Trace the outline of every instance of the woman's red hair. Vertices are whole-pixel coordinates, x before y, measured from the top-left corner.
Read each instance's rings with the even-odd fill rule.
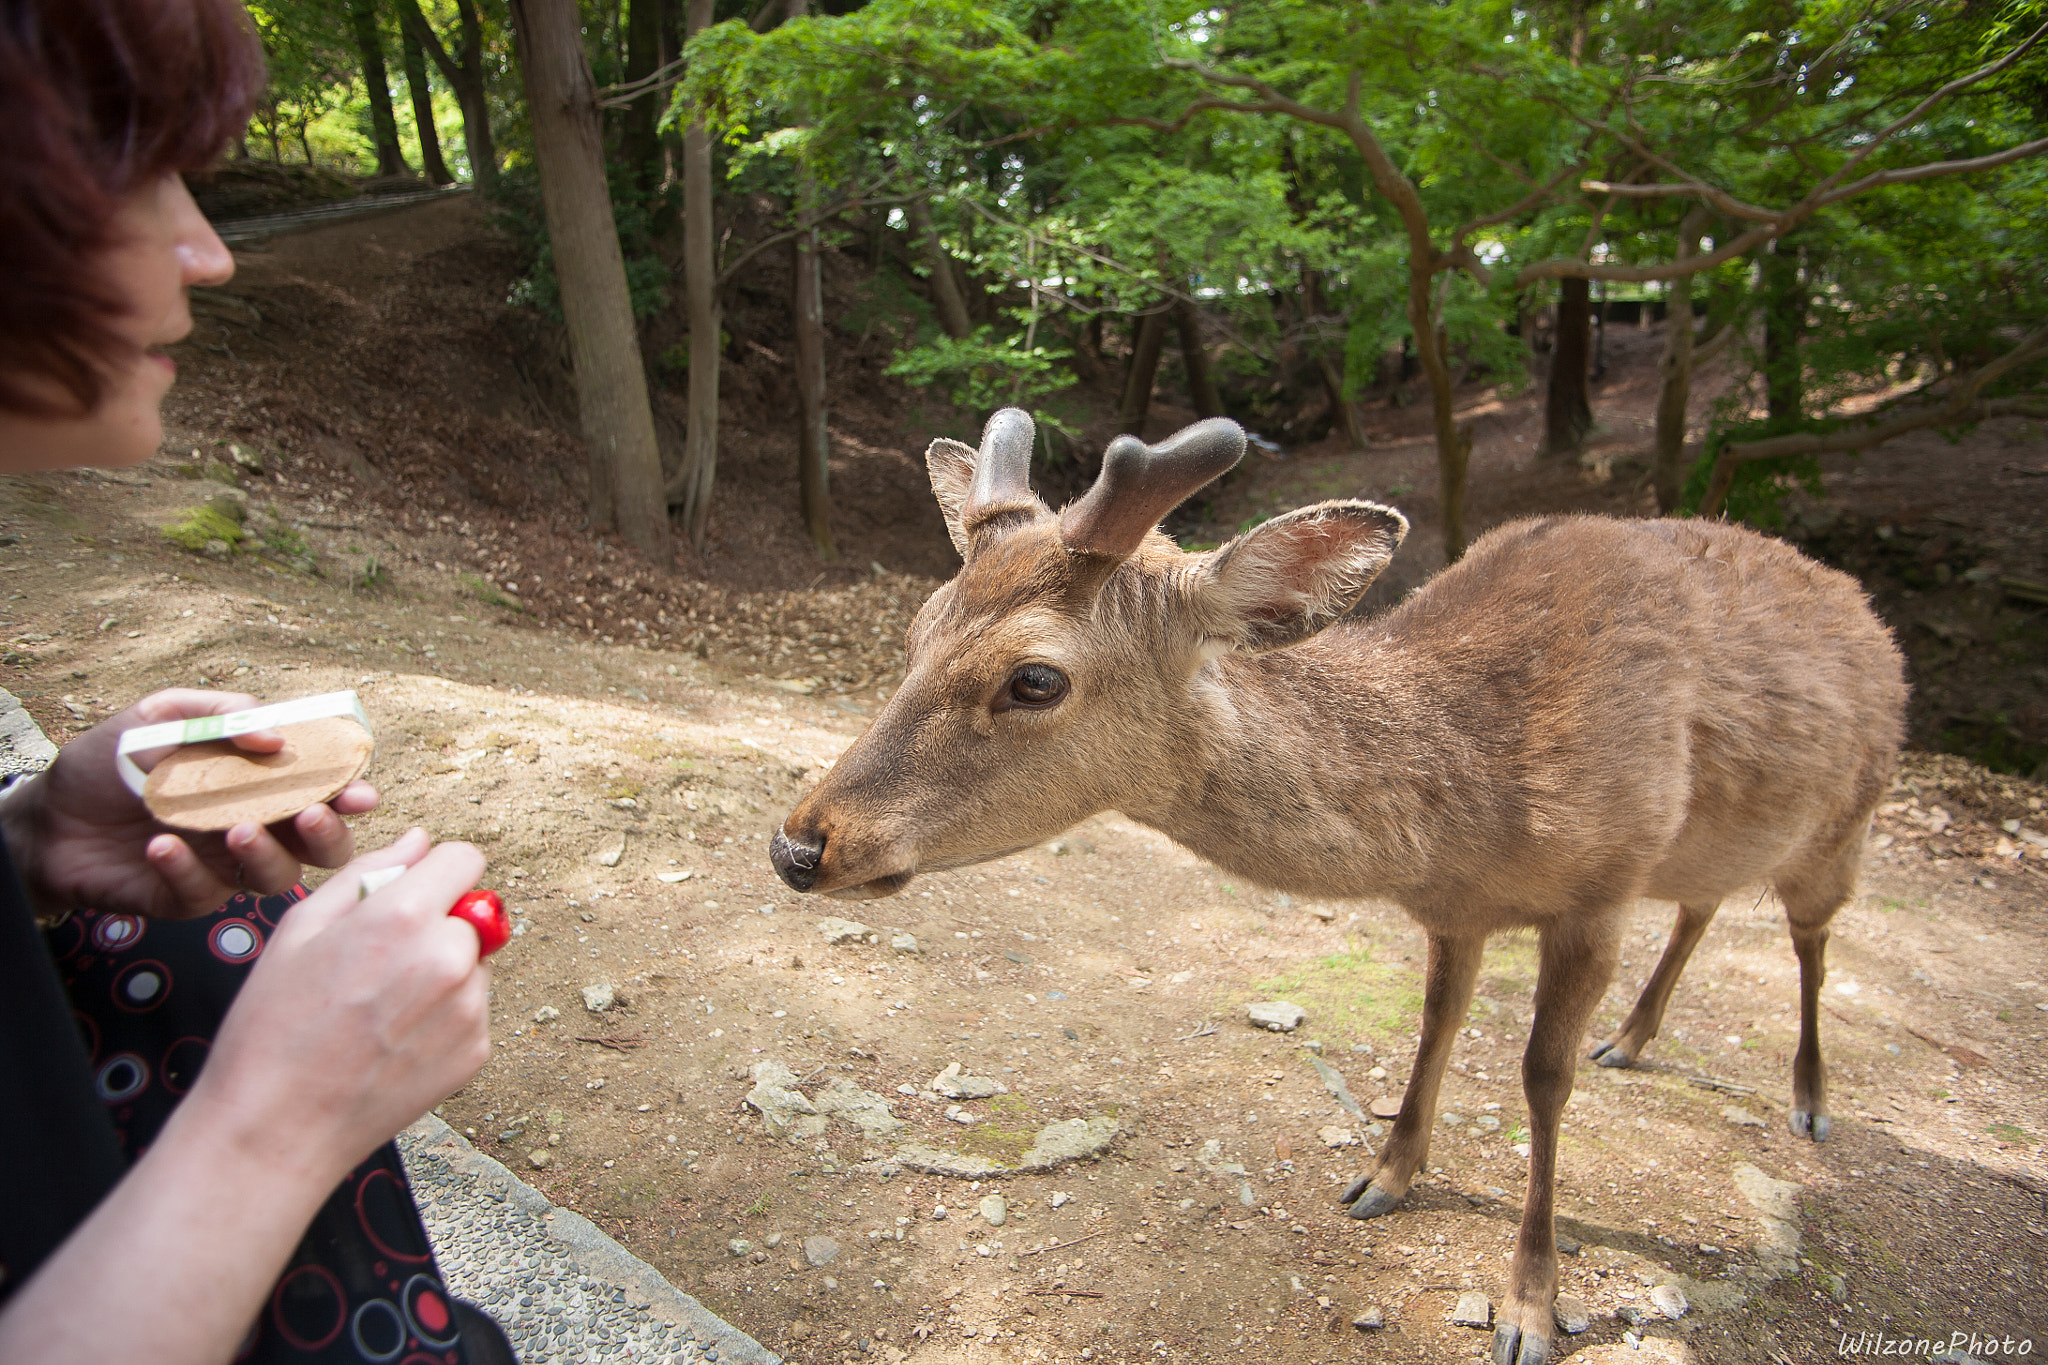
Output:
[[[0,0],[0,407],[37,416],[69,416],[44,396],[53,380],[86,412],[98,404],[107,375],[131,360],[135,349],[111,328],[127,301],[106,296],[95,280],[96,258],[107,249],[113,213],[129,195],[168,172],[203,169],[243,130],[266,82],[262,48],[251,21],[237,0]]]

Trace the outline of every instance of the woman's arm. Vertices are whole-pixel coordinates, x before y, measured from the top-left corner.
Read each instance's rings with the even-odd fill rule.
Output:
[[[151,1147],[91,1215],[0,1311],[0,1361],[60,1365],[146,1360],[155,1365],[221,1365],[233,1356],[312,1217],[340,1180],[369,1152],[474,1075],[488,1058],[487,971],[478,960],[476,932],[446,914],[451,902],[480,878],[484,859],[468,844],[434,846],[418,831],[352,865],[286,914],[229,1012],[201,1075]],[[356,888],[362,870],[408,864],[407,875],[358,904]]]

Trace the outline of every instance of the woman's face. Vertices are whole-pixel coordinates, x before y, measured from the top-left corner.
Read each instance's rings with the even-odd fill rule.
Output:
[[[126,300],[127,308],[114,327],[141,352],[107,377],[100,403],[85,414],[63,417],[32,417],[0,409],[0,469],[9,472],[89,466],[130,466],[155,454],[163,438],[159,406],[175,375],[175,364],[160,349],[185,337],[192,328],[187,291],[195,284],[221,284],[233,275],[233,258],[202,214],[178,174],[169,173],[132,194],[115,215],[111,245],[99,266],[110,294]],[[52,401],[68,405],[68,395],[55,382],[47,382]]]

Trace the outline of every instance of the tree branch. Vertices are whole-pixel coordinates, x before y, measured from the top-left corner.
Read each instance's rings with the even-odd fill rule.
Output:
[[[1872,421],[1827,432],[1797,432],[1761,440],[1727,444],[1718,454],[1700,510],[1701,517],[1715,517],[1722,511],[1738,465],[1756,460],[1797,455],[1843,453],[1866,449],[1911,432],[1939,426],[1966,425],[1999,415],[2039,415],[2048,411],[2048,395],[2028,395],[1980,401],[1977,396],[1989,384],[2023,364],[2048,353],[2048,326],[2029,334],[2009,352],[1956,380],[1946,400],[1900,413],[1884,421]]]
[[[680,56],[636,81],[598,88],[594,93],[598,108],[615,108],[627,106],[648,95],[681,82],[685,77],[686,58]]]
[[[1681,183],[1627,184],[1594,180],[1581,181],[1581,188],[1590,192],[1610,194],[1624,198],[1641,199],[1695,195],[1729,216],[1764,222],[1775,221],[1780,215],[1779,211],[1744,203],[1716,187],[1699,182]]]
[[[2011,66],[2048,33],[2048,22],[2044,24],[2002,57],[1950,82],[1928,95],[1910,111],[1876,134],[1840,167],[1816,187],[1815,193],[1824,193],[1845,178],[1895,134],[1917,122],[1929,109],[1946,98]]]
[[[857,189],[853,194],[831,205],[800,217],[793,226],[759,240],[717,273],[717,286],[722,288],[736,277],[741,268],[762,252],[771,247],[810,230],[848,210],[866,205],[898,204],[908,202],[910,196],[881,197]]]
[[[1708,270],[1789,232],[1824,207],[1876,187],[1986,170],[2048,152],[2048,138],[2042,138],[1984,156],[1874,172],[1860,180],[1825,191],[1816,190],[1799,203],[1701,257],[1651,266],[1598,265],[1575,258],[1559,258],[1531,263],[1516,275],[1517,286],[1525,287],[1542,279],[1572,277],[1623,282],[1644,282],[1670,279],[1682,274]]]

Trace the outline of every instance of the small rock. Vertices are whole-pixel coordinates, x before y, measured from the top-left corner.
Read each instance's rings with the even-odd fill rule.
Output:
[[[1311,907],[1311,913],[1319,920],[1325,922],[1333,922],[1336,918],[1337,912],[1336,907],[1326,904],[1318,904]]]
[[[790,1140],[814,1138],[823,1134],[830,1121],[797,1087],[798,1079],[781,1061],[770,1060],[755,1064],[750,1073],[755,1084],[744,1100],[762,1114],[765,1127],[772,1136]]]
[[[1451,1314],[1450,1321],[1452,1325],[1483,1329],[1492,1325],[1492,1307],[1486,1294],[1476,1291],[1468,1291],[1461,1294]]]
[[[824,1234],[804,1238],[802,1245],[805,1257],[809,1264],[815,1267],[820,1267],[829,1263],[839,1255],[840,1249],[835,1239]]]
[[[1651,1303],[1667,1318],[1674,1320],[1681,1318],[1689,1311],[1689,1301],[1681,1288],[1671,1282],[1656,1285],[1650,1292]]]
[[[1334,1149],[1358,1145],[1360,1140],[1357,1133],[1349,1129],[1335,1126],[1324,1126],[1318,1130],[1318,1137],[1326,1147]]]
[[[1392,1120],[1399,1116],[1402,1102],[1401,1097],[1385,1095],[1374,1098],[1369,1107],[1369,1111],[1375,1119]]]
[[[735,1257],[743,1257],[749,1255],[753,1249],[753,1245],[748,1239],[735,1239],[728,1241],[729,1253]]]
[[[1048,1202],[1052,1208],[1057,1209],[1071,1201],[1072,1196],[1068,1192],[1056,1191],[1049,1197]]]
[[[769,1234],[764,1240],[764,1245],[771,1249],[778,1247],[783,1239],[783,1235],[780,1231]]]
[[[608,868],[616,867],[620,861],[626,846],[626,837],[624,833],[614,833],[603,840],[589,856],[589,860],[596,865]]]
[[[602,1013],[613,1007],[616,997],[615,987],[608,983],[600,983],[582,988],[581,994],[586,1010],[592,1013]]]
[[[1553,1316],[1558,1328],[1568,1334],[1576,1335],[1587,1331],[1591,1324],[1591,1311],[1583,1300],[1571,1295],[1559,1295],[1553,1304]]]
[[[1839,1304],[1847,1304],[1849,1297],[1848,1288],[1845,1277],[1837,1273],[1829,1273],[1822,1277],[1823,1286],[1830,1298]]]
[[[865,924],[836,917],[826,917],[817,922],[817,928],[827,944],[832,945],[866,942],[877,942],[879,938],[878,932]]]
[[[1497,1132],[1501,1126],[1499,1118],[1491,1114],[1481,1114],[1473,1120],[1475,1127],[1484,1132],[1490,1133]]]
[[[1466,1121],[1464,1117],[1455,1113],[1446,1111],[1439,1115],[1439,1122],[1447,1126],[1462,1126]]]
[[[1723,1107],[1721,1112],[1724,1119],[1736,1126],[1761,1128],[1765,1126],[1764,1120],[1739,1106],[1730,1105]]]
[[[979,1201],[978,1210],[983,1220],[991,1226],[1000,1227],[1007,1222],[1007,1200],[1000,1194],[992,1194]]]
[[[537,1170],[546,1168],[551,1162],[552,1154],[545,1148],[535,1148],[527,1154],[527,1159],[531,1167]]]
[[[546,1023],[559,1017],[559,1009],[550,1005],[544,1005],[534,1012],[532,1018],[535,1023]]]
[[[1384,1327],[1386,1321],[1384,1311],[1379,1305],[1371,1305],[1352,1320],[1352,1327],[1364,1332],[1377,1331]]]
[[[1292,1032],[1304,1022],[1307,1016],[1306,1011],[1291,1002],[1279,1001],[1255,1003],[1248,1006],[1248,1019],[1253,1026],[1277,1032]]]
[[[961,1063],[954,1062],[932,1080],[930,1088],[950,1099],[984,1099],[1007,1091],[1007,1087],[992,1078],[962,1075]]]
[[[899,931],[892,935],[890,945],[893,950],[899,953],[913,955],[920,954],[921,950],[915,937],[911,933]]]

